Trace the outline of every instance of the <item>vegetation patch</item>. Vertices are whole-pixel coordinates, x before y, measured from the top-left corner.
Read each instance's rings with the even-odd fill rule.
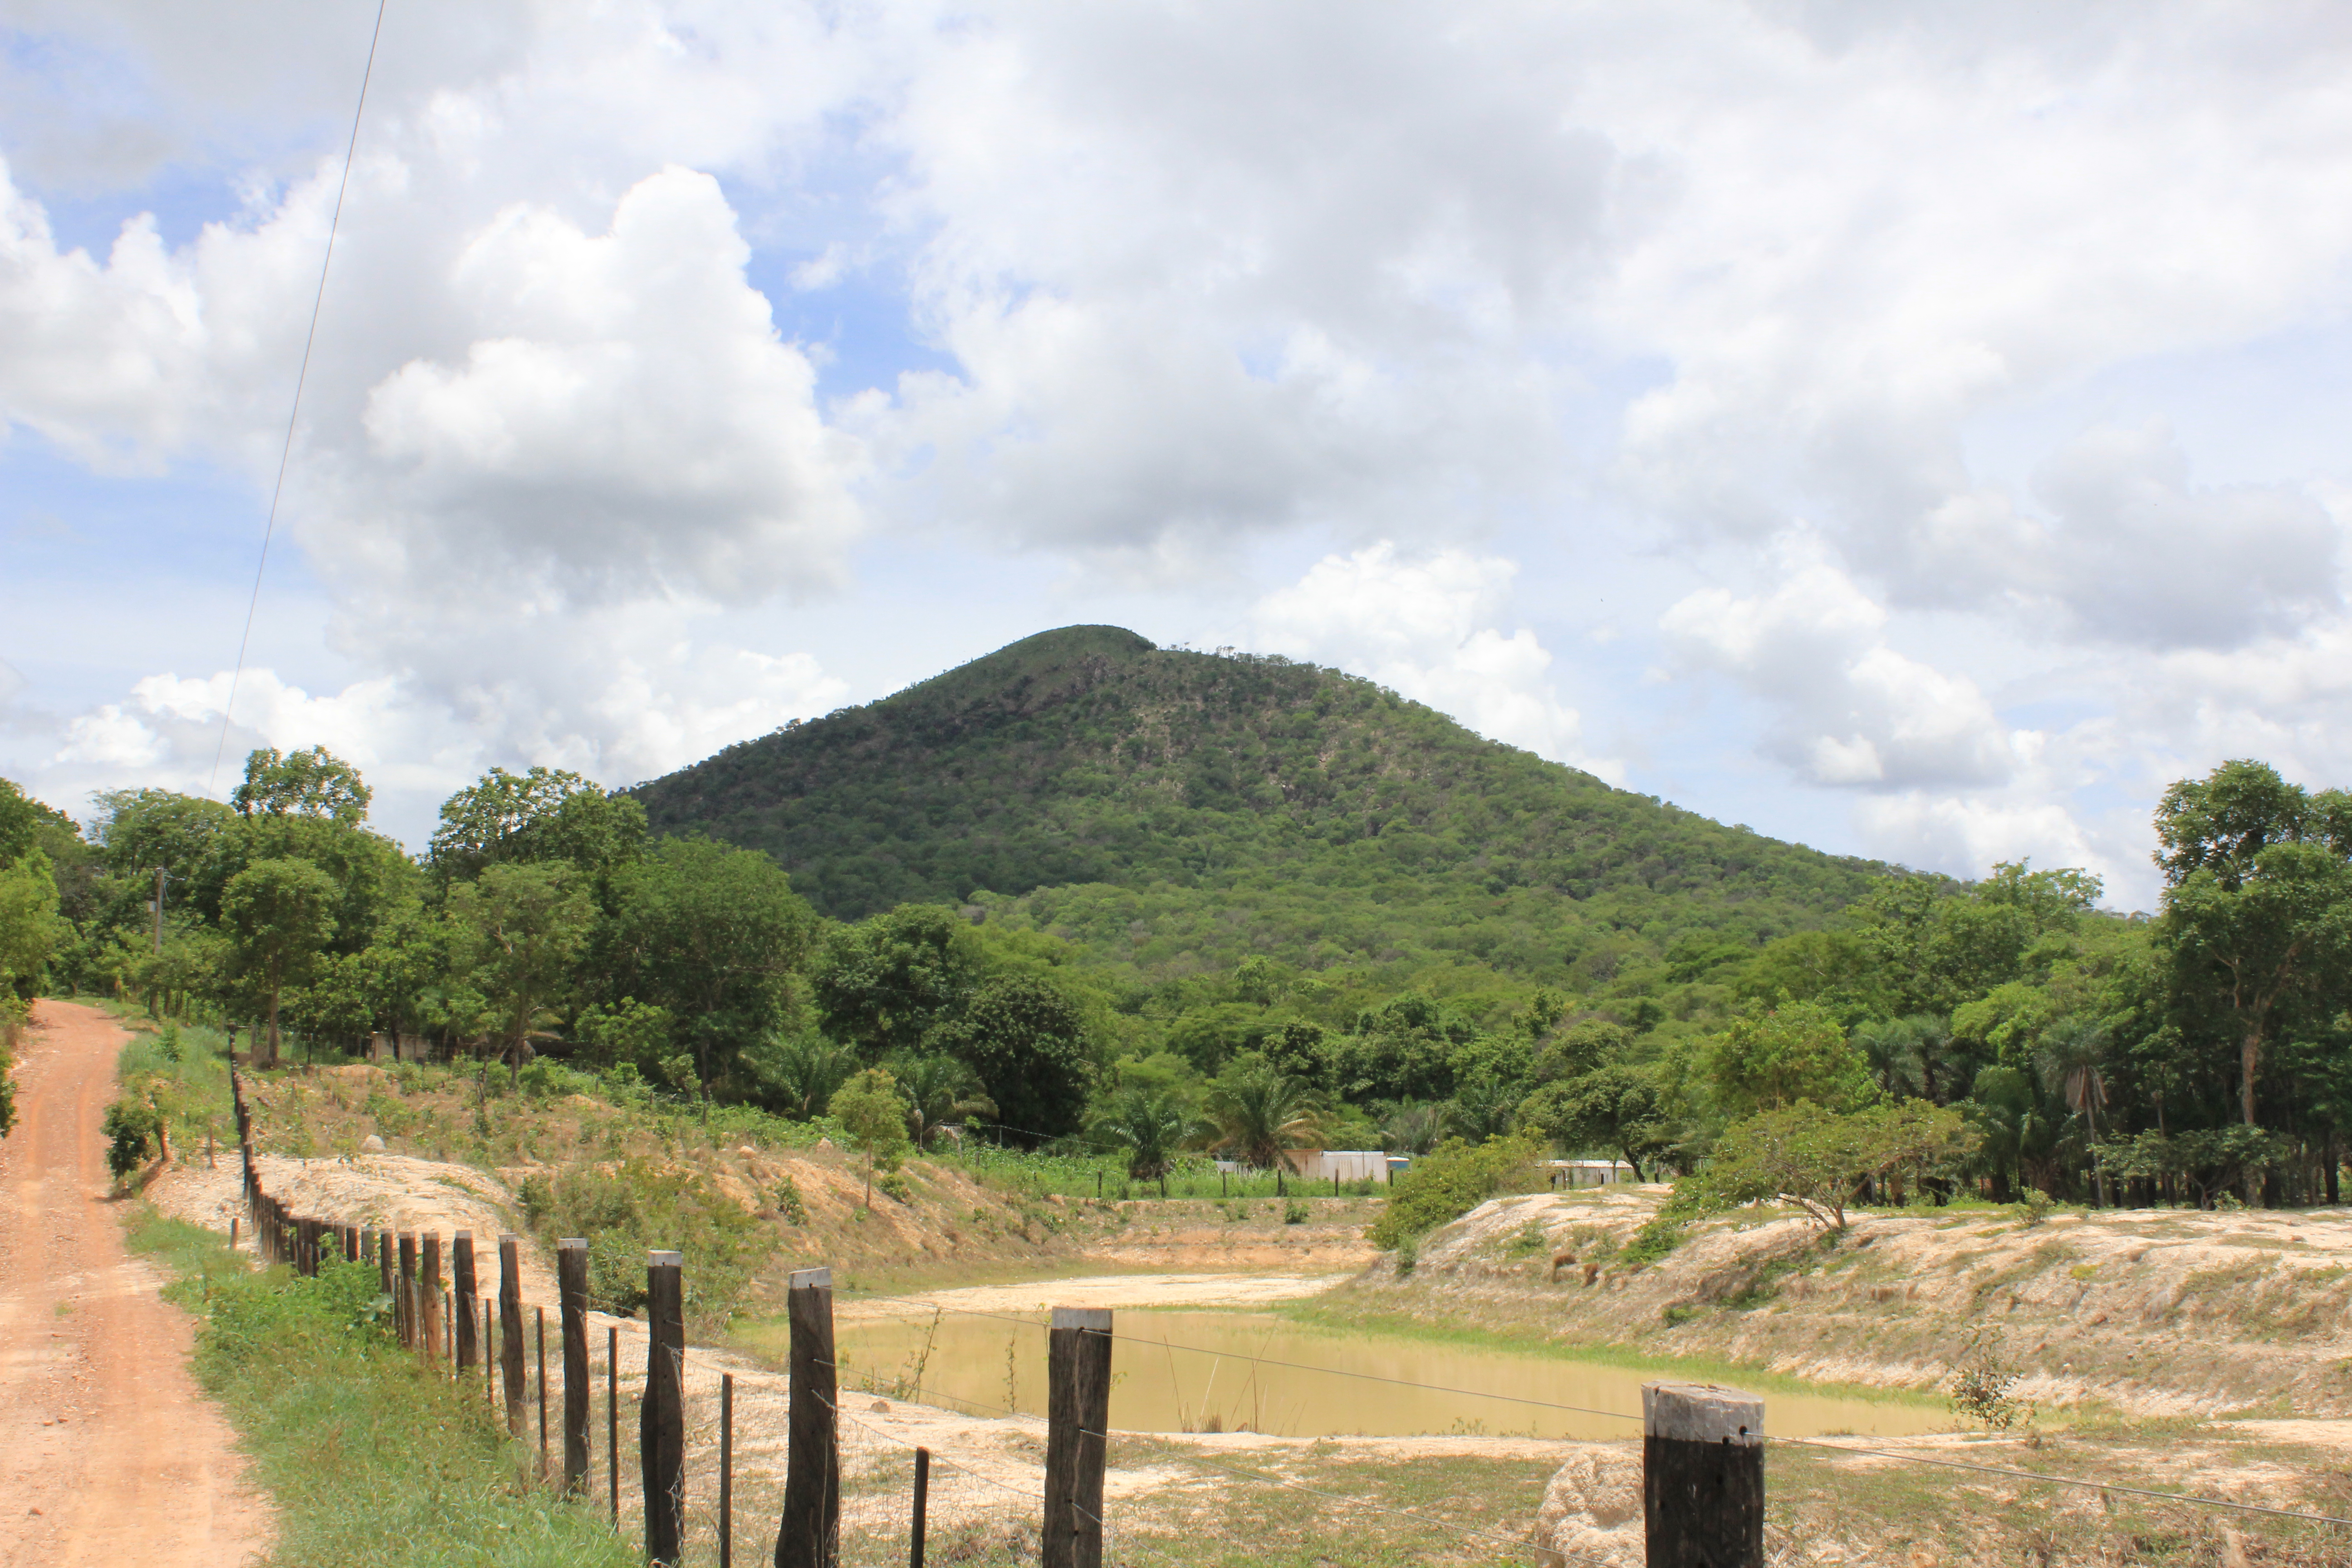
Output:
[[[642,1551],[608,1526],[601,1504],[563,1500],[555,1490],[526,1481],[536,1458],[506,1439],[476,1392],[428,1373],[391,1338],[374,1269],[327,1259],[317,1279],[301,1279],[284,1268],[253,1272],[212,1233],[148,1213],[131,1224],[131,1243],[178,1276],[166,1294],[196,1316],[195,1375],[236,1425],[257,1481],[277,1506],[278,1540],[270,1561],[294,1568],[375,1568],[394,1542],[399,1563],[428,1568],[625,1568],[642,1563]]]

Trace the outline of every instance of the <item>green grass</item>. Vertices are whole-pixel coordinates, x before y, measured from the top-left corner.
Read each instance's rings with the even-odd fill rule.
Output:
[[[253,1467],[252,1478],[277,1507],[278,1541],[268,1561],[275,1568],[360,1568],[394,1561],[415,1568],[630,1568],[643,1560],[640,1548],[608,1527],[604,1504],[566,1502],[547,1488],[523,1483],[524,1449],[503,1439],[477,1393],[425,1373],[393,1342],[379,1313],[373,1270],[330,1260],[316,1279],[301,1279],[283,1267],[257,1272],[227,1252],[220,1236],[146,1211],[132,1218],[130,1242],[177,1277],[166,1294],[197,1317],[194,1367],[200,1384],[222,1404]]]

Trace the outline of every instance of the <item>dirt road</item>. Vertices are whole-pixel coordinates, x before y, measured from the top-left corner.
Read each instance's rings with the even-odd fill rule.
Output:
[[[0,1564],[97,1564],[135,1561],[144,1568],[234,1568],[266,1547],[270,1524],[265,1504],[241,1487],[243,1468],[225,1418],[199,1394],[186,1365],[193,1328],[186,1316],[160,1299],[158,1273],[128,1253],[112,1204],[100,1127],[124,1031],[96,1009],[43,1001],[19,1059],[16,1127],[0,1146],[0,1350],[6,1370],[0,1412]]]

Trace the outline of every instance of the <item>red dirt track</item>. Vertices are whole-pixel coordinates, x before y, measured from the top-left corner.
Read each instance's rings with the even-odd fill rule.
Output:
[[[100,1121],[114,1092],[113,1065],[126,1032],[101,1010],[44,1000],[19,1055],[16,1127],[0,1147],[0,1564],[135,1564],[139,1568],[235,1568],[268,1547],[270,1521],[267,1506],[246,1488],[227,1421],[197,1390],[187,1366],[192,1322],[160,1297],[158,1271],[128,1253],[110,1187]]]

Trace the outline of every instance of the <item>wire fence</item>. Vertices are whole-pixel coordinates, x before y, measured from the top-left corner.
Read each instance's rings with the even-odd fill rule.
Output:
[[[1204,1555],[1169,1500],[1192,1495],[1231,1509],[1241,1488],[1289,1496],[1341,1517],[1391,1521],[1476,1560],[1526,1557],[1561,1564],[1640,1563],[1639,1550],[1582,1551],[1554,1539],[1538,1540],[1533,1521],[1469,1523],[1344,1485],[1327,1471],[1305,1479],[1281,1453],[1236,1454],[1173,1434],[1122,1434],[1108,1426],[1108,1387],[1094,1426],[1068,1414],[1057,1382],[1051,1412],[1024,1408],[1009,1362],[1003,1402],[945,1388],[929,1374],[929,1350],[895,1369],[858,1365],[844,1352],[819,1362],[835,1391],[825,1404],[838,1563],[856,1568],[901,1563],[1019,1563],[1038,1561],[1057,1510],[1096,1531],[1103,1564],[1197,1563]],[[459,1367],[458,1296],[438,1297],[409,1275],[405,1245],[394,1329],[425,1362],[454,1376],[480,1376],[485,1401],[521,1417],[512,1435],[539,1441],[541,1480],[570,1479],[585,1497],[604,1503],[617,1530],[637,1526],[658,1466],[646,1464],[638,1430],[657,1382],[645,1369],[662,1344],[637,1325],[607,1325],[577,1363],[602,1397],[603,1429],[567,1433],[561,1416],[551,1436],[604,1450],[582,1478],[566,1478],[548,1426],[551,1380],[541,1313],[509,1319],[482,1293],[467,1304],[477,1329],[474,1366]],[[683,1443],[670,1481],[687,1547],[673,1563],[766,1562],[772,1553],[800,1419],[789,1378],[684,1350],[670,1352]],[[1768,1446],[1842,1460],[1914,1466],[2034,1487],[2339,1531],[2352,1531],[2352,1516],[2269,1503],[1843,1438],[1766,1436],[1758,1403],[1755,1431],[1741,1437],[1756,1452],[1755,1526],[1762,1531],[1762,1450]],[[1106,1345],[1244,1362],[1272,1377],[1335,1379],[1621,1423],[1628,1435],[1659,1433],[1643,1414],[1116,1332],[1104,1327]],[[359,1226],[290,1215],[262,1189],[240,1079],[231,1075],[256,1247],[264,1260],[315,1273],[325,1258],[351,1258]],[[1123,1471],[1098,1508],[1048,1495],[1051,1445],[1074,1436],[1086,1440],[1098,1489],[1116,1443],[1151,1444],[1148,1481]],[[850,1300],[1013,1325],[1015,1332],[1047,1333],[1036,1317],[875,1291],[849,1291]],[[1370,1562],[1336,1531],[1316,1547],[1325,1563]],[[2352,1553],[2352,1535],[2331,1535],[2333,1550]],[[386,1236],[376,1252],[388,1274],[393,1248]],[[984,1441],[968,1427],[973,1420],[992,1424]]]

